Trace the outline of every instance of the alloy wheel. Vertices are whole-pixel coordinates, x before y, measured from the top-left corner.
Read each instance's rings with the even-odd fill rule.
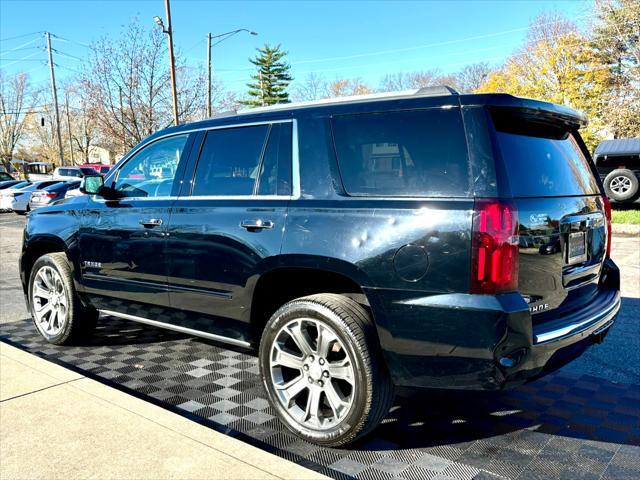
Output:
[[[36,274],[33,281],[32,292],[32,303],[35,322],[39,330],[47,337],[53,337],[59,334],[63,330],[67,320],[68,312],[68,305],[67,298],[63,282],[61,277],[57,270],[49,266],[43,266]]]
[[[298,318],[290,321],[282,327],[275,337],[269,357],[271,380],[279,402],[293,420],[304,427],[316,430],[324,430],[335,427],[346,417],[354,402],[356,383],[353,360],[345,346],[334,330],[321,321],[309,318]]]
[[[610,189],[615,193],[619,195],[624,194],[630,190],[632,185],[631,181],[632,180],[625,176],[617,176],[612,179],[610,185]]]

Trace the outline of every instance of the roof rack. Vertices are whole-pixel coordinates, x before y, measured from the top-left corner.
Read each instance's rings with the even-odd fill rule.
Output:
[[[416,89],[400,91],[369,94],[330,98],[318,100],[279,104],[268,106],[239,110],[235,114],[245,114],[266,112],[314,106],[349,103],[366,101],[370,100],[385,99],[404,98],[416,96],[437,96],[458,95],[457,91],[451,87],[442,85],[443,86],[433,86]]]

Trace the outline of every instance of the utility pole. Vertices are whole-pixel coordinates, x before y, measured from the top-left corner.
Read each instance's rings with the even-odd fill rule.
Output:
[[[55,112],[56,128],[60,162],[60,166],[64,166],[64,158],[60,127],[60,122],[59,107],[58,103],[53,61],[52,54],[50,32],[44,32],[47,40],[48,57],[49,61],[51,82],[52,94]]]
[[[71,127],[70,120],[69,107],[69,103],[68,92],[69,91],[65,92],[65,98],[66,114],[68,131],[69,139],[70,154],[71,160],[71,165],[75,165],[74,155],[73,150],[73,143]]]
[[[212,88],[212,69],[211,50],[212,46],[211,44],[212,36],[209,31],[207,38],[207,66],[208,70],[207,87],[207,104],[206,113],[208,119],[212,116],[212,106],[211,102]]]
[[[264,97],[264,89],[263,78],[261,69],[259,69],[260,88],[261,94],[261,100],[262,106],[265,106]]]
[[[174,120],[175,125],[179,125],[178,108],[176,87],[175,68],[175,63],[173,46],[172,27],[170,9],[170,0],[165,0],[165,5],[167,21],[167,26],[166,31],[168,39],[170,62],[170,69],[172,89],[173,108]]]

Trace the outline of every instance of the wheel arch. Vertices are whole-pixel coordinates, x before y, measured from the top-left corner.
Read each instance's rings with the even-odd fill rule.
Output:
[[[27,240],[26,241],[21,257],[20,264],[20,273],[24,292],[27,293],[29,280],[33,266],[37,259],[44,255],[49,253],[64,252],[69,260],[69,254],[67,244],[59,237],[49,234],[40,234]],[[73,263],[70,261],[70,264],[73,272]]]
[[[320,257],[311,255],[282,255],[270,258],[267,264],[263,264],[260,275],[255,277],[254,284],[251,288],[250,329],[250,336],[252,343],[258,344],[263,328],[273,313],[286,302],[304,296],[320,293],[332,293],[345,294],[370,309],[369,298],[364,287],[369,284],[367,275],[354,264],[335,258]]]

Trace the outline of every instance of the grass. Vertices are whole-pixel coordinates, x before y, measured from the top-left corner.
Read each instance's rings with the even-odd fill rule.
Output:
[[[623,224],[640,224],[640,209],[636,206],[628,205],[623,206],[621,205],[619,206],[613,205],[612,212],[612,223]]]

